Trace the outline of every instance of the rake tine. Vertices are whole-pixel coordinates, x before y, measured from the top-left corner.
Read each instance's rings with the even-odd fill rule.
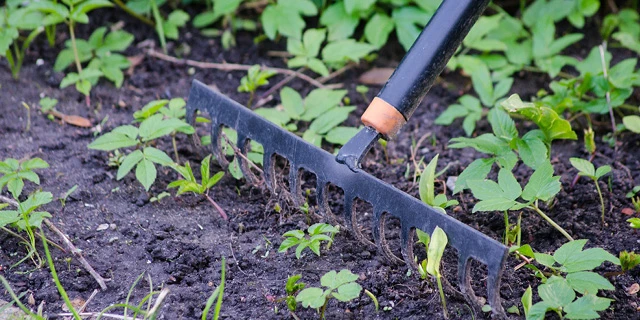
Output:
[[[347,203],[345,203],[345,210],[351,211],[350,212],[350,218],[351,222],[352,230],[358,240],[364,244],[371,247],[376,247],[375,243],[371,242],[362,232],[361,227],[358,223],[357,220],[357,214],[356,210],[355,205],[356,204],[355,199],[352,198],[351,205],[349,206],[350,210],[347,209]]]
[[[274,162],[274,154],[271,150],[265,149],[263,156],[263,165],[264,179],[267,187],[271,192],[276,193],[275,169]]]
[[[237,147],[244,157],[236,156],[236,158],[239,163],[240,169],[247,182],[251,184],[255,184],[258,179],[252,171],[250,165],[245,158],[247,156],[250,144],[249,143],[250,140],[244,135],[238,132],[237,139]]]
[[[211,126],[211,150],[218,162],[223,168],[227,168],[229,164],[222,149],[221,139],[222,139],[221,133],[223,127],[214,122]]]
[[[298,170],[294,163],[290,161],[289,176],[289,185],[291,196],[292,196],[294,205],[298,207],[302,205],[301,186],[300,187],[301,174],[300,170]]]
[[[478,300],[472,288],[471,283],[470,270],[471,272],[471,265],[469,256],[463,252],[459,252],[458,267],[458,282],[460,290],[467,298],[477,304]]]
[[[501,299],[499,294],[500,286],[500,280],[503,272],[503,268],[498,265],[493,266],[488,266],[487,291],[488,302],[492,308],[492,309],[498,316],[502,318],[506,318],[506,314],[503,307],[501,303]]]
[[[405,262],[395,255],[391,250],[386,239],[385,232],[385,225],[388,213],[379,212],[375,215],[379,217],[378,224],[374,223],[374,228],[373,232],[374,234],[374,238],[377,237],[376,242],[380,250],[385,256],[388,260],[394,264],[402,264]]]
[[[319,212],[323,217],[328,218],[335,224],[335,220],[331,213],[328,205],[327,188],[327,182],[322,180],[318,178],[316,184],[316,193],[318,208]]]
[[[414,259],[413,252],[413,233],[415,233],[415,229],[406,227],[401,223],[401,250],[405,263],[409,266],[414,266],[418,269],[413,260]]]

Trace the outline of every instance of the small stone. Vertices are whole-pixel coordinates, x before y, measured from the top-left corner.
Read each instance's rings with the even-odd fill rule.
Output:
[[[100,231],[107,230],[109,228],[109,224],[101,224],[97,227],[96,231]]]
[[[637,294],[640,290],[640,285],[638,283],[634,283],[626,290],[628,295],[633,295]]]
[[[456,182],[458,177],[456,176],[449,176],[447,179],[446,184],[447,188],[451,190],[449,191],[453,191],[455,187]]]

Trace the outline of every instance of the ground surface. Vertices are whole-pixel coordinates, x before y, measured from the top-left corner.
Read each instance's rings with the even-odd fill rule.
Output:
[[[196,69],[191,75],[189,68],[146,57],[125,80],[122,90],[103,82],[91,93],[96,112],[85,107],[83,98],[73,88],[57,89],[62,76],[51,71],[55,56],[65,40],[60,36],[56,50],[49,49],[42,36],[32,47],[19,80],[12,80],[3,60],[0,66],[0,158],[41,157],[51,165],[51,169],[41,171],[41,187],[57,196],[77,184],[78,188],[63,209],[57,201],[45,207],[54,215],[52,221],[64,230],[100,274],[111,279],[108,290],[98,293],[86,310],[98,311],[110,304],[124,302],[130,287],[139,275],[145,273],[131,300],[137,303],[153,288],[168,287],[171,291],[160,312],[163,319],[199,319],[206,300],[219,282],[221,257],[228,259],[227,280],[222,315],[226,319],[291,319],[282,300],[288,275],[302,273],[304,282],[317,286],[320,275],[330,270],[347,268],[360,275],[360,284],[377,296],[382,306],[391,307],[389,311],[375,313],[373,303],[365,294],[351,303],[331,303],[328,309],[329,319],[440,319],[442,312],[437,292],[414,275],[407,275],[407,267],[389,264],[377,251],[365,249],[348,231],[339,233],[333,246],[320,257],[307,253],[298,261],[292,254],[276,253],[284,232],[318,221],[314,215],[310,222],[300,210],[288,209],[279,214],[274,211],[271,195],[260,186],[251,186],[227,176],[212,190],[212,195],[230,216],[230,221],[223,221],[209,203],[193,196],[169,197],[157,202],[149,202],[150,195],[158,195],[177,176],[169,170],[160,170],[155,184],[148,195],[130,174],[120,182],[115,180],[115,170],[107,166],[107,153],[88,150],[86,146],[94,139],[93,132],[47,120],[40,112],[31,111],[31,131],[25,132],[27,115],[21,103],[36,104],[41,96],[58,98],[60,111],[90,118],[95,125],[108,116],[105,131],[130,122],[133,112],[155,98],[187,97],[191,80],[199,79],[244,104],[249,96],[235,92],[243,73]],[[615,254],[622,250],[640,250],[639,234],[631,231],[621,210],[632,205],[624,195],[631,187],[640,183],[640,140],[638,135],[621,135],[615,149],[599,141],[596,165],[611,164],[613,168],[609,187],[602,183],[607,209],[607,228],[601,228],[597,195],[591,181],[582,178],[572,190],[570,186],[576,172],[568,165],[570,156],[586,157],[579,142],[554,143],[552,161],[564,187],[548,213],[575,237],[589,239],[588,247],[600,246]],[[446,149],[449,138],[464,135],[460,126],[442,127],[433,125],[434,118],[470,87],[468,81],[456,74],[448,74],[435,86],[396,141],[388,144],[388,164],[379,145],[365,160],[365,168],[378,177],[417,197],[417,186],[404,176],[412,140],[431,134],[418,152],[418,158],[440,154],[439,170],[450,164],[445,176],[457,176],[478,154],[470,150]],[[8,278],[15,291],[32,293],[36,304],[45,301],[45,310],[50,315],[60,312],[63,304],[46,268],[34,270],[30,261],[9,269],[25,252],[16,238],[0,233],[0,274]],[[205,39],[190,29],[182,38],[192,48],[188,58],[195,60],[285,66],[280,58],[267,57],[266,51],[283,48],[272,45],[254,46],[251,35],[239,34],[237,48],[223,52],[218,40]],[[72,298],[86,299],[98,285],[76,261],[66,262],[70,255],[54,250],[54,259],[63,284]],[[603,319],[639,319],[637,311],[638,297],[625,295],[625,289],[640,279],[639,268],[611,280],[617,290],[604,294],[615,300],[610,309],[603,313]],[[470,214],[473,203],[469,193],[456,197],[462,204],[450,214],[459,220],[501,242],[504,227],[502,215],[495,213]],[[565,241],[561,235],[535,215],[525,211],[523,215],[523,241],[541,252],[553,251]],[[351,101],[359,107],[347,124],[357,125],[359,116],[368,102],[355,91],[358,76],[373,66],[396,66],[402,53],[386,49],[375,62],[354,68],[335,80],[348,89]],[[526,269],[513,270],[520,261],[510,256],[502,281],[501,294],[506,308],[516,305],[527,286],[537,286],[540,282]],[[136,23],[116,10],[103,10],[93,15],[96,24],[111,24],[123,20],[127,30],[135,34],[137,42],[154,38],[151,28],[128,28]],[[448,293],[449,312],[454,319],[487,318],[487,314],[474,313],[466,301]],[[524,74],[517,78],[513,90],[526,98],[538,89],[545,78]],[[188,138],[180,138],[178,147],[183,160],[199,163],[206,151],[193,145]],[[456,285],[455,252],[446,254],[444,276]],[[483,272],[474,269],[474,287],[484,287]],[[304,82],[295,79],[290,85],[304,93],[312,88]],[[297,314],[304,319],[316,318],[315,310],[298,309]],[[141,54],[143,49],[132,47],[126,53],[130,56]],[[81,25],[78,36],[87,37],[91,30]],[[482,122],[477,132],[489,132],[488,123]],[[599,271],[617,271],[616,267],[606,264]],[[169,152],[170,141],[162,141],[159,146]],[[96,231],[100,224],[110,224],[108,230]],[[373,87],[367,98],[371,99],[379,88]],[[38,57],[45,62],[40,67],[34,63]],[[9,300],[3,291],[0,298]],[[284,77],[276,76],[272,84]],[[520,178],[526,173],[522,166]]]

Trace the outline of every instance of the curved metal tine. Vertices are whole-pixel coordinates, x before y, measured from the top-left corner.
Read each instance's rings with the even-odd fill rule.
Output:
[[[237,137],[237,142],[236,144],[238,149],[242,154],[243,156],[236,155],[236,158],[240,166],[241,171],[248,183],[252,184],[256,183],[258,179],[255,175],[251,170],[251,164],[249,164],[245,158],[248,153],[250,143],[249,142],[250,140],[244,135],[238,132]]]
[[[264,179],[267,187],[272,193],[277,193],[276,189],[275,170],[274,162],[275,154],[271,150],[265,149],[263,156],[263,165]]]
[[[325,221],[329,222],[334,225],[338,225],[339,223],[331,209],[328,202],[328,182],[318,179],[316,185],[316,194],[319,212],[323,216]]]
[[[374,235],[374,239],[377,238],[376,241],[378,248],[384,255],[392,264],[403,264],[404,260],[395,255],[391,250],[386,239],[385,233],[385,229],[386,219],[389,214],[390,213],[382,212],[375,214],[380,217],[377,219],[378,223],[374,223],[374,230],[373,228]]]
[[[357,239],[358,237],[356,229],[357,225],[353,223],[353,210],[354,198],[352,195],[345,192],[344,196],[343,217],[347,228],[355,234]]]
[[[458,270],[458,284],[461,292],[471,301],[477,306],[478,302],[478,299],[471,285],[471,273],[470,275],[471,267],[471,263],[469,255],[465,252],[459,251]]]
[[[501,303],[500,290],[500,281],[503,271],[502,264],[498,265],[488,265],[487,292],[488,302],[492,308],[492,311],[499,317],[503,319],[507,318],[503,307]]]
[[[371,247],[376,247],[375,243],[371,242],[362,232],[360,229],[360,226],[357,221],[358,214],[355,207],[356,203],[355,198],[351,203],[351,211],[350,209],[351,223],[352,229],[357,239],[364,244]],[[345,210],[347,210],[346,204],[345,202]]]
[[[417,265],[414,260],[414,255],[413,250],[414,242],[415,228],[408,228],[401,224],[401,249],[402,255],[406,264],[414,269],[414,271],[417,270]]]
[[[302,205],[302,199],[300,183],[301,177],[301,170],[298,169],[293,162],[290,162],[289,173],[289,187],[292,198],[295,206],[298,207]]]
[[[229,164],[222,149],[223,143],[221,143],[222,138],[221,134],[223,126],[218,124],[214,122],[211,126],[211,151],[213,155],[214,155],[218,162],[223,168],[227,168]]]

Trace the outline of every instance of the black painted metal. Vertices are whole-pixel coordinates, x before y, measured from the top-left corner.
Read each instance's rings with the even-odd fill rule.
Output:
[[[360,163],[366,154],[381,135],[374,128],[365,126],[340,149],[338,155],[336,155],[336,161],[343,164],[347,165],[352,171],[357,172],[359,171],[361,167]]]
[[[358,228],[352,228],[356,223],[356,217],[353,213],[353,204],[356,198],[366,201],[374,207],[374,216],[372,228],[375,242],[384,254],[392,260],[400,260],[387,248],[384,227],[387,216],[397,217],[401,223],[402,254],[405,262],[410,265],[414,265],[412,249],[414,227],[431,234],[437,225],[444,230],[449,239],[449,244],[457,249],[459,257],[459,286],[462,292],[477,303],[470,282],[470,260],[474,259],[486,265],[488,270],[487,285],[487,300],[495,314],[504,317],[504,311],[500,303],[499,287],[501,277],[508,250],[503,244],[452,218],[437,211],[413,197],[363,171],[354,172],[344,165],[337,162],[335,156],[307,142],[252,112],[245,107],[221,94],[215,92],[200,82],[194,80],[187,105],[187,121],[193,123],[196,110],[206,111],[212,119],[211,132],[212,152],[221,163],[225,163],[224,156],[220,148],[220,134],[222,125],[238,131],[238,148],[243,151],[250,139],[263,145],[264,151],[264,179],[270,189],[275,189],[273,161],[275,153],[290,161],[290,189],[295,198],[300,202],[299,170],[303,169],[314,173],[317,178],[317,186],[316,190],[319,206],[322,212],[328,215],[331,211],[327,202],[327,187],[329,182],[343,189],[345,194],[344,217],[348,226],[360,240],[364,238]],[[249,175],[247,164],[241,166],[244,173]]]
[[[396,108],[408,120],[458,47],[472,26],[488,4],[489,0],[444,0],[405,56],[400,64],[378,95],[382,99]]]

